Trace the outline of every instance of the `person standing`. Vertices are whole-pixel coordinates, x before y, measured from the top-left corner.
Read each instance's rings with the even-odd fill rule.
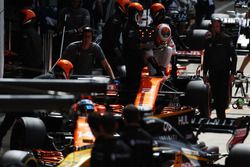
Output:
[[[225,119],[226,117],[225,111],[228,106],[229,99],[230,97],[229,93],[231,88],[231,84],[234,80],[234,76],[236,72],[237,57],[236,54],[233,42],[231,37],[224,33],[222,27],[222,21],[218,18],[212,18],[211,31],[207,34],[207,38],[205,47],[203,67],[203,75],[205,83],[209,83],[211,87],[211,91],[215,110],[216,110],[217,118],[221,119]]]
[[[210,20],[213,13],[214,13],[215,9],[215,5],[214,0],[197,0],[197,3],[195,5],[195,22],[197,27],[199,27],[203,19]]]
[[[156,69],[158,77],[164,75],[161,70],[153,55],[153,51],[152,49],[153,45],[153,41],[147,42],[146,43],[142,40],[144,35],[139,31],[141,30],[139,24],[142,20],[142,16],[144,8],[139,2],[134,2],[129,4],[128,11],[128,20],[126,24],[122,35],[123,39],[123,54],[125,62],[126,70],[126,74],[124,90],[124,98],[122,98],[122,103],[126,104],[133,103],[135,99],[137,92],[139,88],[141,78],[141,74],[143,67],[149,63]]]
[[[77,41],[70,44],[67,47],[64,51],[62,58],[65,59],[69,60],[73,64],[74,68],[74,73],[72,74],[79,75],[92,75],[92,72],[94,68],[94,65],[95,61],[99,62],[110,77],[111,79],[115,79],[112,69],[109,64],[101,48],[97,43],[93,42],[93,31],[91,27],[85,27],[83,30],[83,34],[82,41]]]
[[[22,9],[21,8],[20,15],[21,27],[20,34],[21,34],[18,54],[20,54],[22,64],[23,74],[23,78],[32,78],[37,76],[43,73],[43,68],[44,64],[42,48],[42,41],[40,36],[36,30],[34,24],[36,20],[36,15],[33,10],[26,8]]]
[[[63,48],[64,48],[69,44],[72,42],[77,41],[81,39],[81,33],[80,33],[83,28],[87,26],[90,26],[90,15],[88,10],[84,8],[81,7],[81,0],[70,0],[70,6],[68,7],[66,7],[60,10],[58,16],[58,28],[59,34],[62,34],[63,33],[63,29],[65,26],[65,39],[63,44]]]
[[[111,66],[116,76],[122,76],[122,72],[118,70],[120,66],[124,65],[124,61],[122,55],[122,45],[120,41],[120,37],[121,37],[124,26],[127,20],[127,9],[130,3],[130,0],[116,0],[115,3],[115,12],[108,20],[105,24],[102,33],[102,37],[100,45],[102,48],[105,54],[107,59]]]
[[[123,43],[123,53],[126,69],[126,74],[124,90],[129,93],[130,97],[128,99],[127,93],[125,93],[124,104],[133,103],[136,96],[136,93],[139,87],[142,68],[144,67],[143,58],[143,57],[145,53],[144,49],[141,46],[141,39],[139,31],[139,26],[138,24],[141,20],[143,12],[143,6],[136,2],[134,2],[129,5],[128,10],[128,20],[126,24],[122,33]]]

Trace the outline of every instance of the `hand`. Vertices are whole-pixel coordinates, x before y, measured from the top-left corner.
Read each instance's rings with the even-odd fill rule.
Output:
[[[209,78],[207,76],[203,76],[203,80],[205,84],[209,82]]]
[[[185,46],[184,49],[185,50],[189,52],[191,52],[190,48],[187,46]]]
[[[231,83],[235,81],[235,76],[234,75],[230,75],[230,79],[229,77]]]
[[[167,76],[165,74],[162,78],[161,83],[165,83],[170,77],[171,76]]]
[[[112,79],[111,82],[111,84],[114,84],[119,85],[120,83],[120,81],[116,79]]]

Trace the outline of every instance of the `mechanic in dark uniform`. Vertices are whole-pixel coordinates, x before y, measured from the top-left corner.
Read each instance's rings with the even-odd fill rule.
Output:
[[[93,42],[92,43],[93,37],[93,31],[91,27],[85,27],[83,30],[83,36],[82,41],[77,41],[72,43],[65,49],[62,57],[65,59],[69,60],[74,66],[74,70],[73,74],[78,75],[92,75],[92,72],[94,68],[95,62],[96,61],[101,64],[104,69],[110,77],[111,79],[115,79],[113,72],[101,48],[97,43]]]
[[[153,139],[151,135],[140,126],[141,120],[140,112],[139,111],[133,104],[128,104],[123,110],[123,114],[125,126],[124,130],[121,131],[121,137],[125,142],[125,143],[129,145],[132,150],[132,154],[133,164],[138,167],[152,167],[153,165]]]
[[[32,78],[37,76],[43,73],[43,68],[44,64],[42,50],[42,40],[35,28],[36,15],[33,10],[25,8],[20,11],[21,23],[21,30],[20,34],[21,34],[19,46],[17,53],[20,55],[22,64],[23,72],[23,78]]]
[[[162,72],[152,53],[152,48],[148,47],[142,40],[142,35],[140,31],[140,28],[139,23],[141,22],[143,11],[144,10],[142,5],[138,2],[134,2],[129,5],[128,10],[128,21],[126,24],[122,35],[123,39],[123,54],[125,62],[126,68],[126,77],[124,87],[125,94],[125,98],[121,95],[122,99],[124,104],[134,103],[135,98],[139,87],[142,69],[148,63],[149,63],[155,68],[157,72],[157,76],[163,76]]]
[[[172,34],[172,39],[173,39],[175,44],[176,44],[177,49],[189,50],[189,47],[185,45],[183,41],[180,39],[179,34],[173,22],[172,18],[166,15],[165,10],[165,6],[160,3],[155,3],[151,5],[150,9],[150,13],[153,23],[152,21],[151,26],[156,27],[160,24],[163,23],[168,24],[170,26]]]
[[[207,38],[205,48],[203,67],[203,74],[205,83],[209,82],[211,89],[212,97],[214,101],[214,106],[218,118],[223,119],[226,117],[225,110],[228,106],[229,100],[229,91],[231,84],[234,80],[234,76],[236,72],[237,57],[236,54],[233,42],[230,36],[224,33],[222,29],[222,21],[218,18],[212,18],[211,31],[207,34]]]
[[[70,0],[70,6],[64,8],[59,11],[58,18],[58,30],[61,34],[63,30],[64,25],[65,27],[65,31],[69,33],[65,33],[64,48],[69,44],[72,42],[77,41],[81,39],[81,35],[80,31],[81,31],[83,27],[90,26],[90,15],[88,10],[84,8],[81,7],[81,1],[83,0]]]
[[[119,70],[122,65],[124,65],[124,61],[122,57],[122,45],[120,41],[120,39],[122,32],[124,28],[124,24],[126,23],[127,19],[127,9],[130,3],[130,0],[116,0],[115,5],[115,12],[108,20],[104,26],[102,33],[102,37],[100,45],[102,48],[105,54],[107,59],[111,66],[116,77],[117,76],[122,76],[122,71]]]
[[[210,20],[213,13],[214,13],[215,9],[215,5],[214,0],[197,0],[197,3],[195,5],[195,22],[197,27],[199,27],[203,19]]]
[[[93,167],[128,167],[132,166],[131,155],[131,149],[118,137],[113,135],[116,133],[118,124],[116,119],[115,118],[112,113],[108,112],[106,112],[102,115],[99,114],[101,113],[93,112],[95,113],[90,113],[88,116],[88,122],[91,130],[96,139],[93,147],[91,153],[90,166]]]
[[[129,5],[128,12],[128,21],[125,26],[124,30],[122,34],[123,40],[123,54],[125,62],[126,68],[126,73],[125,86],[124,90],[129,92],[130,97],[129,97],[128,101],[125,102],[126,104],[131,103],[133,103],[136,95],[136,93],[139,87],[141,72],[144,65],[143,62],[144,62],[143,57],[145,53],[143,48],[140,46],[141,42],[140,39],[141,39],[139,31],[139,27],[138,23],[141,19],[143,13],[143,9],[142,5],[136,2],[134,2]]]
[[[46,73],[39,76],[35,77],[35,79],[70,79],[71,76],[73,72],[73,64],[69,61],[65,59],[61,59],[57,61],[55,67],[54,65],[53,69]]]

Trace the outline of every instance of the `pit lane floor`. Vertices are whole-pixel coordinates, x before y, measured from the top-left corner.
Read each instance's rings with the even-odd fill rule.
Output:
[[[220,152],[222,153],[226,153],[226,144],[229,139],[231,136],[230,134],[226,134],[206,133],[201,133],[199,136],[199,141],[201,141],[205,142],[207,146],[219,146]],[[234,118],[244,116],[250,116],[250,107],[246,106],[248,105],[243,106],[243,109],[233,109],[231,104],[228,109],[226,115],[230,118]],[[2,146],[0,153],[0,156],[7,150],[9,149],[9,142],[11,130],[9,130],[3,141]],[[193,75],[195,71],[196,70],[197,66],[196,64],[190,64],[192,65],[188,65],[187,68],[186,73],[188,74],[192,73]],[[238,56],[238,58],[237,69],[238,69],[244,57],[242,56]],[[245,74],[250,76],[250,65],[248,65],[244,72]],[[223,164],[224,164],[225,159],[224,158],[220,160],[216,163]],[[4,114],[0,113],[0,123],[1,123],[4,117]],[[250,144],[250,135],[245,141],[245,143]],[[216,117],[215,112],[216,111],[212,111],[212,118]],[[237,94],[237,96],[241,96],[241,94],[240,89]],[[234,94],[236,89],[233,86],[233,90],[232,92],[234,96]],[[233,102],[237,99],[233,98],[232,97],[232,102]],[[250,94],[248,91],[248,95],[250,96]]]

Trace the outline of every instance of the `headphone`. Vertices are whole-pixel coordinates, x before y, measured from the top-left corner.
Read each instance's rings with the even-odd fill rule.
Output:
[[[221,30],[223,30],[224,26],[223,20],[221,18],[217,17],[212,17],[211,20],[211,27],[214,21],[215,22],[219,22],[220,24]]]

